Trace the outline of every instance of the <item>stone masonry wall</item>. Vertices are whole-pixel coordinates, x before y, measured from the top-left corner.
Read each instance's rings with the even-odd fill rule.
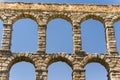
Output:
[[[55,62],[60,61],[66,62],[72,69],[73,70],[72,75],[73,80],[85,80],[85,72],[84,68],[88,63],[95,62],[102,64],[106,69],[108,73],[108,79],[111,80],[119,80],[120,76],[120,56],[117,51],[116,46],[115,34],[113,25],[116,21],[120,20],[120,6],[116,5],[93,5],[73,4],[52,4],[22,3],[0,3],[0,18],[3,22],[4,23],[4,27],[2,39],[2,47],[0,50],[0,80],[8,80],[9,78],[9,72],[11,68],[15,63],[19,62],[24,61],[32,63],[35,67],[36,73],[36,80],[47,80],[47,69],[49,65]],[[46,35],[47,23],[51,20],[56,18],[60,18],[64,19],[68,21],[72,24],[73,36],[73,40],[74,52],[70,54],[64,53],[48,54],[44,51],[46,51]],[[17,53],[11,52],[11,43],[12,29],[14,22],[22,18],[30,18],[36,21],[38,25],[38,48],[35,53],[25,53],[27,52],[21,53],[22,52]],[[106,46],[107,52],[102,54],[88,54],[84,51],[82,50],[81,35],[80,23],[91,18],[98,20],[104,24],[105,33],[106,37]]]

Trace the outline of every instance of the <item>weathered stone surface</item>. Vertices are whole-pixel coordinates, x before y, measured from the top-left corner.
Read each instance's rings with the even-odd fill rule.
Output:
[[[0,51],[0,80],[8,80],[9,74],[9,72],[12,66],[16,63],[22,61],[30,62],[31,63],[35,66],[36,72],[36,80],[47,80],[47,76],[48,70],[49,65],[57,61],[61,61],[65,62],[72,68],[73,72],[72,74],[73,80],[85,80],[85,72],[84,68],[88,63],[92,62],[96,62],[102,64],[106,69],[108,73],[108,79],[111,80],[119,80],[120,76],[120,56],[117,51],[116,49],[116,45],[115,34],[113,24],[120,19],[120,6],[118,5],[94,5],[74,4],[53,4],[23,3],[0,3],[0,18],[3,22],[4,26],[2,41],[2,47]],[[44,51],[46,51],[46,31],[48,22],[55,18],[60,18],[64,19],[68,21],[72,24],[73,28],[72,30],[73,34],[73,44],[74,52],[70,54],[64,53],[48,54]],[[31,53],[27,52],[21,53],[20,52],[16,53],[11,52],[11,39],[13,27],[14,22],[22,18],[30,18],[34,20],[38,25],[38,48],[35,53]],[[82,50],[81,29],[80,24],[84,21],[91,18],[101,21],[104,25],[105,32],[106,38],[106,43],[107,53],[101,54],[88,54],[84,51]]]

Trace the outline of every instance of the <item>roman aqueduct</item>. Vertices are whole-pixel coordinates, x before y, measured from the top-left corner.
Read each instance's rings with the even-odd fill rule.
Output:
[[[116,41],[114,33],[114,28],[113,24],[117,21],[120,20],[120,6],[116,5],[97,5],[71,4],[50,4],[30,3],[0,3],[0,18],[3,22],[4,26],[2,38],[2,46],[0,52],[0,80],[8,80],[9,78],[9,72],[11,68],[15,63],[19,62],[24,61],[32,63],[35,67],[36,76],[36,80],[47,80],[47,69],[49,65],[53,63],[58,61],[62,61],[68,64],[72,69],[72,76],[73,80],[85,80],[85,73],[84,66],[89,63],[94,62],[96,62],[102,64],[106,69],[108,73],[108,79],[111,80],[119,80],[120,76],[120,56],[117,51],[116,46]],[[70,22],[72,25],[73,42],[74,52],[70,54],[63,53],[49,54],[46,53],[46,26],[49,21],[56,18],[61,18],[66,20]],[[22,18],[30,18],[36,21],[38,25],[38,48],[35,53],[24,53],[26,52],[20,53],[15,53],[11,51],[11,42],[12,30],[12,26],[14,22]],[[106,41],[106,46],[107,52],[103,54],[88,54],[84,51],[82,49],[80,26],[79,24],[84,21],[91,18],[98,20],[104,24],[105,33]]]

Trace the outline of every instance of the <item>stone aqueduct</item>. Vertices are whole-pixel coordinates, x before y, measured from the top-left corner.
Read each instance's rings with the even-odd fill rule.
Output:
[[[30,3],[0,3],[0,18],[3,22],[4,23],[4,27],[2,39],[2,46],[0,52],[0,80],[8,80],[9,78],[9,72],[12,66],[16,63],[22,61],[26,61],[31,63],[35,66],[36,76],[36,80],[47,80],[47,69],[49,65],[55,62],[60,61],[66,62],[72,69],[72,76],[73,80],[85,80],[85,73],[84,66],[89,63],[92,62],[96,62],[102,64],[106,69],[108,73],[108,79],[111,80],[120,80],[120,56],[117,51],[116,46],[115,34],[113,25],[116,21],[120,20],[120,6],[116,5],[93,5],[73,4],[50,4]],[[68,21],[72,24],[73,40],[73,42],[74,52],[70,54],[64,53],[48,54],[45,52],[46,46],[46,33],[47,23],[54,18],[60,18],[64,19]],[[22,18],[30,18],[36,21],[38,25],[38,48],[35,53],[27,53],[25,52],[21,53],[17,53],[11,52],[11,44],[12,28],[12,24],[16,21]],[[106,38],[106,46],[107,52],[103,54],[88,54],[84,51],[82,50],[80,26],[80,23],[91,18],[101,21],[104,25],[105,32]]]

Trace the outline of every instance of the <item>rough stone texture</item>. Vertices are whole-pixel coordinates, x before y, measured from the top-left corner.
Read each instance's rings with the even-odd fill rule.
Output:
[[[62,61],[67,63],[72,69],[73,70],[72,75],[73,80],[85,80],[85,72],[84,68],[88,63],[95,62],[102,64],[106,69],[108,73],[108,79],[111,80],[120,80],[120,56],[117,51],[116,48],[116,42],[114,33],[114,28],[113,24],[120,19],[120,6],[116,5],[93,5],[73,4],[47,4],[27,3],[0,3],[0,18],[3,22],[4,24],[4,28],[2,40],[2,47],[0,51],[0,80],[8,80],[9,78],[9,72],[12,66],[16,63],[22,61],[30,62],[31,63],[35,66],[36,72],[36,80],[47,80],[47,75],[48,71],[47,70],[50,64],[51,64],[58,61]],[[73,26],[73,40],[74,52],[70,54],[64,53],[48,54],[44,51],[46,51],[46,35],[47,23],[54,18],[61,18],[66,20],[70,22]],[[35,53],[25,53],[27,52],[21,53],[15,53],[11,52],[11,42],[12,30],[12,26],[14,22],[22,18],[30,18],[36,21],[38,25],[38,48]],[[105,33],[106,37],[106,46],[107,52],[102,54],[88,54],[84,51],[82,49],[80,23],[91,18],[98,20],[104,24]]]

